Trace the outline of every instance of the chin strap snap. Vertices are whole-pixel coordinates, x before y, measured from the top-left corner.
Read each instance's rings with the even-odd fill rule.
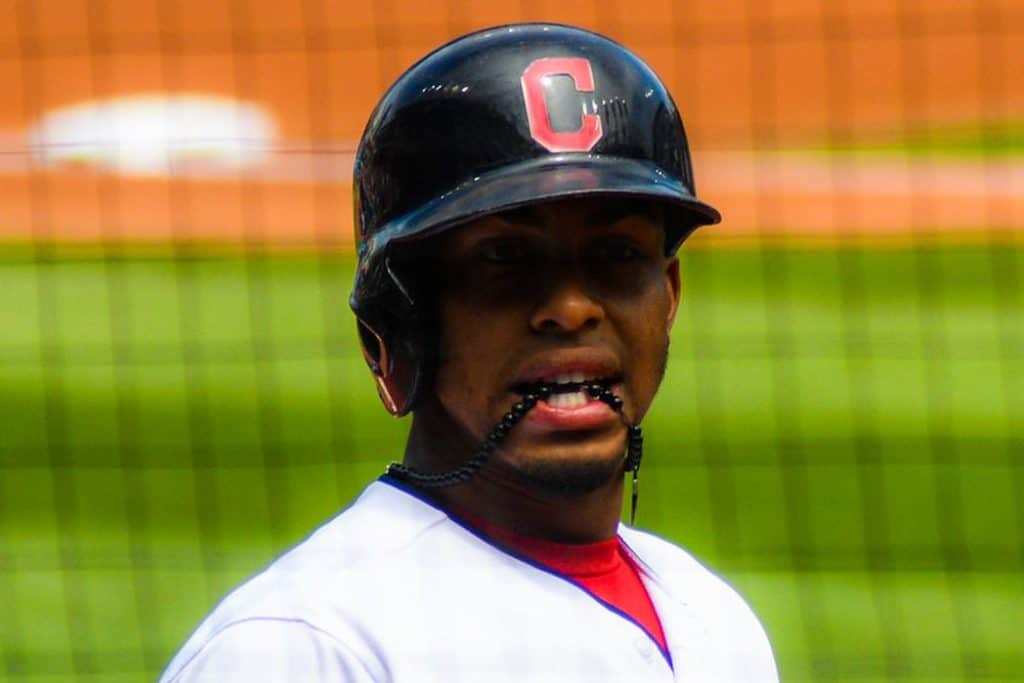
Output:
[[[386,475],[421,488],[440,488],[460,484],[472,478],[483,466],[515,425],[541,400],[548,398],[552,394],[551,386],[544,385],[527,394],[509,410],[485,438],[481,446],[471,458],[457,468],[438,474],[427,474],[401,463],[393,462],[386,467]],[[638,500],[638,474],[642,458],[643,436],[639,425],[626,422],[622,412],[623,400],[609,389],[597,383],[583,385],[582,389],[594,398],[602,401],[618,413],[628,428],[627,450],[624,462],[625,470],[632,472],[632,491],[630,524],[634,524]]]

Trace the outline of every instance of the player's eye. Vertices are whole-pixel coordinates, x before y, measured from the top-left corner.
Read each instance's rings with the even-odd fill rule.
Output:
[[[498,265],[515,265],[527,263],[531,257],[531,251],[529,247],[522,239],[500,238],[485,241],[478,246],[476,252],[479,258],[488,263]]]
[[[598,241],[593,248],[593,253],[600,261],[614,263],[628,263],[642,259],[646,256],[644,250],[630,239],[623,237],[610,237]]]

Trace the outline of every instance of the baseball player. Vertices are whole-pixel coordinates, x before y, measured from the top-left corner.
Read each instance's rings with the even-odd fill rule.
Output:
[[[351,506],[222,601],[169,664],[162,681],[474,681],[653,681],[776,682],[777,674],[769,642],[755,615],[729,586],[673,544],[618,521],[627,488],[635,511],[642,447],[641,423],[665,370],[669,333],[681,294],[676,250],[695,228],[719,221],[718,211],[696,199],[685,132],[673,101],[655,74],[624,46],[587,31],[560,25],[522,23],[465,35],[427,55],[399,78],[373,112],[357,152],[354,178],[358,265],[351,301],[364,352],[384,405],[393,415],[413,414],[406,450]]]

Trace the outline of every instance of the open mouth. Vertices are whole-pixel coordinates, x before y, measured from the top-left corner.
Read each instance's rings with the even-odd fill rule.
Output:
[[[610,389],[621,380],[621,377],[612,376],[606,377],[587,377],[581,372],[559,374],[549,380],[521,383],[512,387],[513,391],[522,395],[534,394],[540,396],[551,408],[570,409],[583,407],[592,401],[597,400],[587,391],[588,386],[597,385],[605,389]]]

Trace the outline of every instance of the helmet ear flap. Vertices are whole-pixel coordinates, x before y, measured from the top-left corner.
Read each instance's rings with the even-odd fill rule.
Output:
[[[361,318],[357,318],[357,325],[364,359],[374,376],[378,393],[387,410],[394,416],[403,416],[411,409],[418,383],[417,364],[413,359],[405,357],[394,345],[389,347],[383,336]]]

